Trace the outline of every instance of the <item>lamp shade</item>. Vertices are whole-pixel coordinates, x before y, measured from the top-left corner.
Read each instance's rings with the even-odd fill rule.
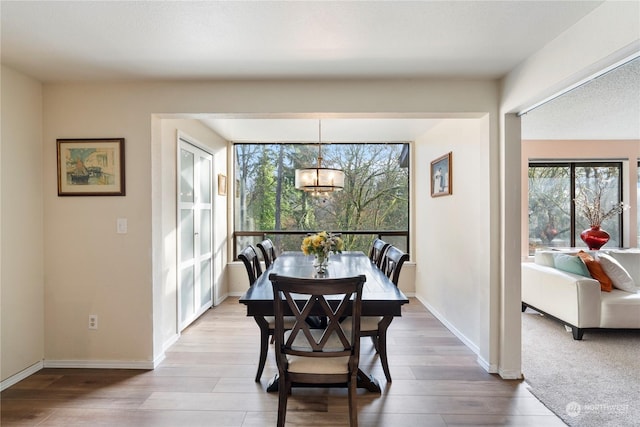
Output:
[[[297,169],[295,172],[295,188],[304,191],[321,193],[342,190],[344,186],[344,172],[338,169],[319,167],[308,167],[310,168]]]

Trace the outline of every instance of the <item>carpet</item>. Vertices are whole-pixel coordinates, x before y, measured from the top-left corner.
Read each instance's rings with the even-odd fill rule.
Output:
[[[576,341],[560,322],[541,315],[528,308],[522,315],[522,371],[532,393],[570,427],[615,427],[640,426],[640,330],[606,330],[586,331],[582,341]]]

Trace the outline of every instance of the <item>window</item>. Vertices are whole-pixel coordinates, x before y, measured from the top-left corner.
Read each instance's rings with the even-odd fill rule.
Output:
[[[256,244],[265,237],[272,238],[278,251],[289,250],[299,250],[301,241],[308,231],[323,231],[342,232],[347,250],[359,250],[367,252],[373,238],[379,235],[404,250],[408,250],[409,196],[409,170],[406,156],[408,143],[380,143],[322,144],[323,166],[339,168],[345,171],[345,185],[344,190],[318,196],[295,189],[294,184],[295,169],[317,165],[318,144],[285,144],[235,143],[235,199],[234,236],[236,253],[248,244]]]
[[[533,254],[536,248],[545,247],[587,247],[580,238],[580,233],[590,225],[584,216],[576,210],[572,201],[581,187],[594,188],[597,183],[604,186],[602,205],[605,210],[608,205],[621,201],[621,180],[622,164],[618,162],[599,163],[595,162],[537,163],[531,162],[529,168],[529,253]],[[611,236],[608,246],[612,247],[621,246],[622,240],[622,223],[620,214],[606,220],[602,226]]]

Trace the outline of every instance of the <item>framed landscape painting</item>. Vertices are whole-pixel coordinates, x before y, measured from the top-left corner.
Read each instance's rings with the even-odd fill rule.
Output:
[[[452,152],[450,152],[436,159],[431,162],[431,196],[436,197],[448,195],[452,195]]]
[[[125,196],[125,188],[124,138],[100,138],[96,139],[57,139],[57,148],[58,196]]]

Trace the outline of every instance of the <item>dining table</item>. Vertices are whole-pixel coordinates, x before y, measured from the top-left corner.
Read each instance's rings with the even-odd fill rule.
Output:
[[[282,252],[269,268],[265,270],[262,274],[238,301],[246,306],[248,316],[274,316],[273,288],[268,276],[275,274],[283,276],[303,278],[340,278],[351,277],[363,274],[366,278],[363,288],[361,311],[362,316],[373,316],[382,317],[381,322],[391,322],[394,317],[402,316],[402,306],[410,302],[403,292],[362,252],[352,251],[332,254],[325,273],[318,274],[314,265],[314,257],[305,255],[301,252]],[[368,391],[380,393],[381,389],[379,381],[371,375],[364,372],[359,368],[358,373],[358,387],[367,389]],[[267,386],[267,391],[277,391],[277,375]]]

